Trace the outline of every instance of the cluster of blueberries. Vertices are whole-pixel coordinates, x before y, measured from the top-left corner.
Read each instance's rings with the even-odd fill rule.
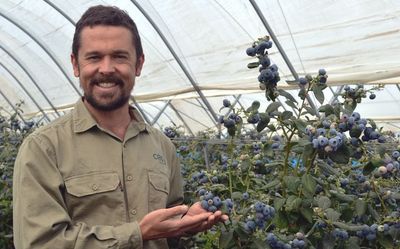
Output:
[[[387,178],[391,176],[396,173],[399,173],[400,171],[400,152],[397,150],[396,150],[392,152],[391,157],[388,157],[384,159],[384,165],[380,166],[378,169],[378,174],[384,178]]]
[[[359,146],[359,142],[358,137],[363,133],[361,137],[362,141],[379,140],[377,141],[381,143],[385,142],[385,137],[380,134],[375,128],[371,127],[367,127],[367,120],[362,118],[358,112],[354,112],[350,115],[344,114],[341,117],[340,122],[338,126],[339,131],[344,132],[348,131],[351,138],[351,142],[353,146]]]
[[[327,73],[325,69],[319,69],[317,79],[318,77],[318,82],[323,85],[326,84],[328,76],[327,77]],[[312,79],[313,79],[311,75],[306,75],[306,77],[300,77],[298,82],[300,87],[303,88],[309,83],[310,83]]]
[[[210,212],[216,212],[217,210],[221,210],[221,209],[224,205],[226,208],[227,213],[231,213],[234,204],[232,200],[231,199],[221,200],[221,198],[220,197],[215,195],[211,192],[204,189],[200,189],[198,192],[199,197],[200,195],[201,204],[202,208]]]
[[[347,240],[349,237],[349,235],[347,231],[346,230],[338,229],[340,228],[335,228],[332,232],[332,236],[337,239],[340,240]]]
[[[309,137],[309,138],[313,145],[313,148],[316,149],[327,152],[328,153],[334,151],[335,151],[343,145],[345,137],[345,135],[339,131],[338,131],[334,128],[328,128],[330,127],[330,123],[329,122],[325,122],[326,120],[325,119],[323,123],[324,127],[322,128],[318,128],[316,129],[310,125],[307,126],[305,132]]]
[[[302,249],[306,248],[306,243],[304,239],[304,234],[300,232],[296,233],[296,234],[294,239],[288,243],[286,243],[278,239],[276,235],[272,233],[268,233],[266,238],[266,242],[269,246],[270,248],[275,249]]]
[[[364,86],[362,84],[358,84],[355,88],[349,87],[351,86],[346,86],[344,89],[345,92],[342,95],[342,96],[345,100],[354,102],[361,103],[361,99],[366,97],[367,90],[364,90]],[[372,100],[376,98],[376,94],[372,93],[368,97]]]
[[[375,240],[377,237],[378,226],[379,225],[375,224],[370,225],[372,226],[364,225],[362,230],[357,231],[356,234],[360,239],[365,239],[369,241]],[[386,223],[383,227],[383,230],[389,231],[389,227]]]
[[[177,135],[174,129],[170,127],[165,127],[163,131],[163,132],[167,137],[171,138],[175,138]]]
[[[266,228],[265,227],[265,223],[269,221],[274,217],[275,213],[275,209],[272,207],[259,201],[257,201],[254,205],[255,215],[253,218],[249,218],[246,222],[244,226],[245,230],[248,232],[254,232],[257,228],[262,229]]]
[[[205,171],[201,170],[203,171],[193,173],[192,176],[192,180],[195,182],[197,182],[201,184],[207,183],[209,180],[208,176],[206,175]]]
[[[270,89],[275,87],[280,80],[279,72],[278,71],[278,67],[274,64],[271,65],[271,61],[268,55],[268,51],[267,50],[271,48],[273,44],[267,36],[266,38],[257,42],[253,43],[252,47],[246,48],[246,55],[253,57],[257,56],[259,60],[258,62],[260,75],[258,76],[258,80],[260,83],[260,89],[264,90],[268,88]]]

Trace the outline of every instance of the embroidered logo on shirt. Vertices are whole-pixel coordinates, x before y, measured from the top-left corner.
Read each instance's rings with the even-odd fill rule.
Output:
[[[154,153],[153,156],[154,159],[158,160],[161,164],[166,165],[166,161],[164,160],[163,156],[157,153]]]

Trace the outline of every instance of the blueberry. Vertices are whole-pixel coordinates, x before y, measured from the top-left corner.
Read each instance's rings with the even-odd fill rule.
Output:
[[[373,100],[374,99],[376,98],[376,94],[372,93],[371,95],[370,93],[369,99]]]
[[[226,107],[230,107],[231,106],[231,102],[227,99],[224,99],[223,102],[223,106]]]
[[[246,54],[249,56],[255,56],[256,54],[256,49],[253,47],[248,48],[246,50]]]
[[[326,70],[324,69],[319,69],[319,70],[318,74],[322,76],[326,75]]]
[[[249,193],[246,192],[242,194],[243,201],[244,200],[248,200],[250,196],[249,197]]]
[[[268,68],[266,67],[270,66],[271,62],[268,56],[267,55],[263,56],[260,60],[260,64],[262,65],[262,67]]]
[[[308,82],[306,78],[301,77],[300,79],[299,77],[299,84],[303,86],[305,86]]]

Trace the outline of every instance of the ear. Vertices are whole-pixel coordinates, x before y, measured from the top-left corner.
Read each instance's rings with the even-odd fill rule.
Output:
[[[135,70],[135,74],[136,76],[140,76],[141,72],[144,62],[145,58],[143,53],[138,59],[136,63]]]
[[[73,67],[74,75],[75,77],[79,77],[80,73],[79,71],[78,58],[77,59],[73,53],[72,52],[70,57],[71,59],[71,63]]]

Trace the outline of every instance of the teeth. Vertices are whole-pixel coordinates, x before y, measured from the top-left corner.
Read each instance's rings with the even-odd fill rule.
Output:
[[[103,82],[102,82],[98,84],[100,87],[105,88],[110,88],[116,85],[115,83]]]

